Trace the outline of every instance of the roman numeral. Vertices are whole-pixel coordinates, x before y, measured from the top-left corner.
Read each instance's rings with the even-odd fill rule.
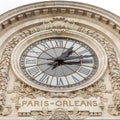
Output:
[[[75,83],[79,82],[79,81],[76,77],[72,75],[72,77]]]
[[[64,84],[62,78],[58,78],[57,76],[57,81],[56,82],[58,83],[55,83],[59,86],[63,86]]]
[[[55,47],[63,47],[63,41],[61,40],[55,40]]]
[[[47,42],[43,41],[42,43],[41,41],[41,44],[44,48],[45,50],[50,48],[50,47]]]
[[[50,77],[51,76],[46,75],[48,74],[43,74],[43,76],[41,77],[39,81],[42,83],[46,83],[47,84]]]
[[[40,70],[39,71],[39,67],[35,66],[37,67],[33,67],[29,69],[27,69],[28,75],[29,73],[31,77],[32,75],[32,77],[37,74]]]
[[[85,74],[83,75],[88,75],[91,70],[88,69],[83,67],[79,67],[81,68],[77,71],[80,73]]]
[[[86,49],[84,50],[83,50],[77,53],[80,55],[84,54],[85,53],[89,51]]]
[[[30,53],[36,53],[34,54],[40,55],[42,53],[40,52],[35,51],[32,49],[31,48]],[[31,54],[31,55],[32,55],[33,54]]]
[[[25,64],[36,64],[37,63],[36,59],[25,59]]]

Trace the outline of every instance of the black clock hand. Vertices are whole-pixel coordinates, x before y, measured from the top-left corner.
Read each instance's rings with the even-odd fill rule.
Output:
[[[73,56],[65,57],[61,60],[65,60],[63,61],[67,60],[80,59],[84,58],[93,57],[95,55],[83,55],[85,56],[82,55],[80,56]]]
[[[85,63],[92,63],[94,61],[90,60],[78,60],[80,61],[72,62],[63,62],[62,65],[75,65]]]
[[[43,64],[53,65],[51,66],[57,65],[70,64],[77,64],[81,62],[84,63],[92,63],[94,62],[90,59],[85,59],[87,60],[83,59],[85,60],[73,61],[65,62],[57,63],[59,62],[54,62],[45,63]]]
[[[52,69],[52,70],[61,65],[66,64],[72,64],[70,65],[76,64],[80,64],[81,59],[79,62],[65,62],[63,61],[68,60],[79,59],[95,56],[93,55],[88,55],[82,56],[83,55],[79,56],[73,56],[67,57],[60,59],[56,60],[55,63],[53,62],[50,64],[48,64],[53,66]],[[92,61],[91,62],[92,64]]]
[[[71,53],[72,55],[73,49],[72,51],[73,47],[73,46],[69,48],[68,47],[67,51],[63,52],[60,57],[61,58],[68,57]]]
[[[65,57],[68,57],[71,53],[72,55],[73,49],[72,51],[73,47],[73,46],[68,49],[66,50],[68,51],[63,52],[60,56],[56,58],[51,58],[47,60],[52,60],[56,63],[52,63],[53,67],[52,66],[52,70],[61,65],[63,61],[62,59]]]
[[[74,62],[64,62],[64,61],[60,63],[56,62],[53,63],[53,62],[48,63],[48,65],[52,65],[52,70],[61,65],[75,65],[80,64],[78,65],[85,63],[93,63],[93,61],[89,59],[84,60],[86,59],[82,60],[81,60]]]
[[[68,57],[71,53],[72,55],[73,49],[72,51],[73,47],[73,46],[69,48],[70,49],[66,49],[68,50],[64,52],[59,56],[55,58],[50,58],[46,60],[58,61],[56,60],[61,60],[66,57]]]
[[[56,68],[58,65],[59,67],[58,63],[56,63],[52,66],[52,70]]]
[[[52,68],[52,70],[61,65],[57,62],[49,62],[51,63],[47,63],[47,64],[52,66],[51,70]]]

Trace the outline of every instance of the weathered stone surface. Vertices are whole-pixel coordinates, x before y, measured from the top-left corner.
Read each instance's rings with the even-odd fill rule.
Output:
[[[78,120],[83,119],[97,119],[95,118],[103,119],[107,118],[116,119],[120,119],[120,46],[120,18],[100,8],[90,9],[94,7],[89,5],[84,4],[65,1],[66,2],[56,1],[48,1],[50,2],[37,3],[26,6],[21,7],[6,13],[0,17],[0,57],[1,55],[0,64],[0,119],[2,120],[11,118],[17,120],[31,119],[42,120],[44,119],[49,120],[62,118],[63,119],[74,119]],[[101,50],[105,51],[105,55],[107,58],[106,62],[103,60],[106,64],[107,68],[101,78],[94,83],[86,87],[76,91],[75,92],[74,88],[72,92],[65,92],[64,90],[61,92],[51,92],[48,90],[44,91],[40,89],[36,89],[33,85],[23,81],[21,77],[18,77],[20,73],[16,73],[14,69],[14,64],[18,63],[17,58],[13,58],[17,48],[25,41],[27,41],[26,44],[30,44],[34,41],[44,38],[49,37],[57,37],[69,37],[81,40],[82,39],[87,40],[88,44],[92,46],[91,41],[99,45]],[[35,111],[24,112],[27,110],[25,108],[23,109],[20,103],[20,100],[30,99],[34,100],[37,98],[41,98],[50,99],[54,99],[58,98],[62,100],[66,99],[70,99],[75,100],[76,97],[82,98],[87,100],[93,97],[99,99],[99,111],[96,107],[92,112],[88,111],[84,111],[77,109],[77,101],[72,111],[66,109],[70,106],[66,103],[64,104],[69,106],[63,108],[59,105],[58,109],[54,109],[50,111],[44,108],[40,111],[34,110]],[[18,57],[20,51],[26,47],[22,46],[18,53]],[[39,104],[36,101],[35,105]],[[100,54],[98,59],[104,59],[100,58]],[[94,48],[97,52],[96,48]]]

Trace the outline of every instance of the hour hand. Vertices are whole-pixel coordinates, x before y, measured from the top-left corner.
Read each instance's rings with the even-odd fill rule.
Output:
[[[58,62],[53,62],[55,63],[52,62],[50,63],[48,63],[48,65],[52,65],[52,70],[56,68],[58,66],[59,66]]]
[[[68,49],[66,50],[68,51],[63,52],[60,57],[62,58],[67,57],[72,54],[73,50],[73,46]]]
[[[65,58],[72,54],[73,52],[73,46],[71,47],[68,49],[66,49],[68,50],[64,52],[59,56],[55,58],[50,58],[46,60],[49,60],[55,61],[59,60],[63,60],[63,58]]]

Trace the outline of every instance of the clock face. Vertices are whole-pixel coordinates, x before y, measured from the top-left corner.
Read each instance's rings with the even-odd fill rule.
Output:
[[[94,76],[97,71],[99,63],[98,64],[98,59],[96,54],[91,47],[84,43],[70,38],[48,38],[50,39],[46,39],[38,41],[32,44],[25,49],[20,58],[20,67],[22,72],[27,79],[42,87],[43,86],[48,88],[58,89],[65,88],[69,88],[82,85],[83,84],[88,81]]]

